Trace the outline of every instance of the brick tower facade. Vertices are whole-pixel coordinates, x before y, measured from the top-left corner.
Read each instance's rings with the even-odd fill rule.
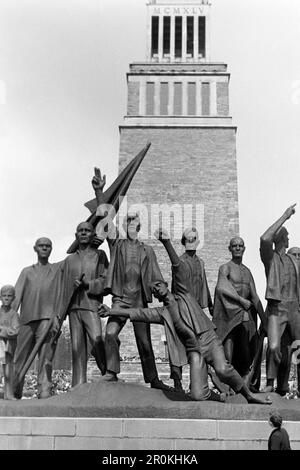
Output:
[[[182,232],[187,226],[196,225],[201,239],[199,254],[204,260],[210,289],[213,296],[219,266],[228,260],[228,240],[239,232],[238,195],[236,157],[236,129],[229,114],[229,74],[225,63],[210,61],[210,26],[211,0],[150,0],[147,5],[147,55],[145,61],[132,63],[127,77],[128,91],[127,113],[120,128],[120,154],[119,165],[121,170],[140,149],[150,140],[151,146],[130,187],[127,204],[122,207],[122,214],[133,205],[140,211],[142,223],[141,238],[154,247],[165,278],[170,283],[170,263],[162,247],[152,236],[158,225],[159,218],[163,218],[163,224],[171,234],[177,252],[181,254],[183,250],[180,241]],[[152,335],[157,354],[163,354],[161,340],[162,330],[154,326]],[[128,349],[125,343],[122,347]]]

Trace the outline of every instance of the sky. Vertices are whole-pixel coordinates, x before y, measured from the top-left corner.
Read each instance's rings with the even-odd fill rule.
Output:
[[[90,212],[82,205],[93,196],[91,182],[94,166],[99,166],[107,176],[107,186],[114,180],[118,171],[119,127],[126,112],[127,91],[126,79],[129,63],[146,59],[146,0],[0,0],[0,211],[1,219],[0,242],[0,284],[15,283],[21,269],[35,262],[34,241],[41,236],[49,236],[53,242],[52,262],[63,259],[73,239],[76,223],[87,218]],[[237,128],[237,153],[240,223],[240,235],[245,239],[246,247],[244,261],[254,275],[259,295],[264,298],[265,283],[263,266],[259,258],[259,236],[293,203],[299,203],[296,213],[286,224],[290,234],[290,246],[300,246],[300,194],[298,182],[300,178],[300,0],[212,0],[211,60],[227,63],[230,74],[230,113]]]

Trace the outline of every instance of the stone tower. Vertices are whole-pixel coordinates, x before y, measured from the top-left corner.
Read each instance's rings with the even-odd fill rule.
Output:
[[[170,282],[170,263],[159,243],[153,239],[153,233],[158,224],[160,209],[164,225],[171,233],[177,252],[181,254],[183,250],[180,241],[183,229],[193,224],[197,226],[201,236],[200,255],[204,260],[210,288],[213,296],[219,266],[229,259],[227,246],[230,238],[239,233],[238,197],[236,155],[236,129],[229,114],[229,85],[230,77],[225,63],[212,61],[210,55],[211,28],[210,24],[211,0],[149,0],[147,6],[147,46],[146,61],[131,63],[127,76],[128,94],[127,113],[120,127],[120,170],[149,140],[152,144],[140,168],[134,178],[128,194],[128,205],[139,204],[144,230],[140,237],[154,247],[164,275]]]

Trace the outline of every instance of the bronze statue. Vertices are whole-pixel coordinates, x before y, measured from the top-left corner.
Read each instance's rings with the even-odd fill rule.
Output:
[[[212,365],[220,379],[231,386],[237,392],[242,393],[249,403],[264,404],[270,404],[271,400],[267,397],[264,401],[255,397],[250,391],[239,375],[225,358],[224,351],[220,341],[215,332],[215,325],[210,321],[188,289],[186,283],[186,268],[184,263],[180,260],[173,247],[166,231],[160,229],[155,234],[165,247],[170,258],[177,288],[176,298],[169,290],[165,281],[158,279],[152,283],[152,291],[155,297],[164,304],[164,307],[151,308],[129,309],[126,316],[130,316],[132,311],[133,318],[148,319],[145,321],[151,321],[151,317],[157,319],[160,315],[165,323],[166,331],[172,319],[174,328],[181,342],[185,348],[190,366],[191,398],[195,400],[224,399],[208,389],[207,374],[202,374],[207,362]]]
[[[0,309],[0,363],[2,364],[4,380],[4,399],[11,400],[15,399],[13,391],[13,358],[16,346],[16,340],[20,327],[19,315],[16,311],[12,309],[12,304],[15,298],[15,290],[13,286],[9,285],[6,285],[1,288],[0,297],[2,305]]]
[[[179,257],[186,265],[187,279],[186,279],[189,291],[191,292],[198,302],[202,309],[207,309],[212,317],[213,313],[213,305],[207,281],[204,262],[197,254],[196,250],[200,242],[198,232],[195,227],[190,227],[185,229],[182,235],[181,243],[185,248],[185,252]],[[176,294],[176,285],[173,281],[172,292]]]
[[[72,386],[87,382],[88,342],[88,338],[91,345],[91,353],[94,357],[98,367],[102,374],[105,374],[106,370],[104,343],[102,337],[102,326],[97,311],[99,303],[102,303],[105,277],[108,269],[108,262],[107,257],[104,251],[95,249],[92,245],[95,235],[94,227],[88,222],[82,222],[77,227],[75,236],[78,243],[78,248],[75,253],[69,255],[61,265],[62,275],[62,280],[64,288],[64,295],[67,300],[70,329],[72,352]],[[75,291],[73,295],[69,295],[74,291],[75,286]]]
[[[60,287],[57,275],[60,263],[51,264],[48,260],[52,250],[52,243],[49,238],[43,237],[37,240],[34,247],[38,260],[36,264],[23,269],[18,279],[15,287],[16,295],[13,305],[14,310],[18,310],[21,305],[20,316],[20,330],[17,339],[17,344],[14,359],[15,366],[14,389],[15,398],[21,398],[24,381],[24,376],[20,378],[19,374],[39,339],[47,328],[49,321],[53,314],[54,305],[56,301]],[[52,361],[53,353],[50,349],[51,331],[49,331],[39,352],[37,371],[38,391],[38,398],[47,398],[51,396],[52,380]]]
[[[242,263],[245,250],[245,244],[243,239],[239,237],[235,237],[230,240],[228,249],[232,256],[231,260],[219,268],[218,280],[215,291],[215,296],[213,321],[217,328],[217,333],[223,343],[226,359],[232,364],[242,377],[246,380],[258,346],[257,315],[259,315],[264,331],[267,331],[267,322],[261,302],[257,294],[253,277],[249,269]],[[251,388],[255,391],[259,391],[260,375],[260,367],[258,367],[258,376],[252,378]],[[261,353],[262,351],[262,342],[261,343]]]
[[[152,248],[138,240],[138,233],[140,229],[140,222],[138,214],[134,213],[126,215],[123,226],[127,239],[120,239],[116,228],[113,233],[106,233],[111,255],[106,281],[106,292],[111,293],[113,306],[122,309],[145,307],[152,302],[151,284],[154,279],[162,279],[162,277],[155,254]],[[150,334],[150,325],[140,322],[134,322],[133,326],[138,350],[140,357],[145,382],[150,383],[151,387],[169,390],[169,387],[159,380],[157,372]],[[117,381],[120,370],[120,364],[119,349],[120,345],[119,334],[128,319],[124,316],[109,318],[106,328],[105,341],[105,348],[107,364],[107,371],[102,380],[109,381]],[[103,203],[103,188],[105,184],[105,176],[101,177],[101,171],[96,168],[92,182],[99,208]]]
[[[294,256],[286,253],[289,244],[288,231],[283,225],[295,212],[295,204],[288,208],[280,218],[267,229],[260,239],[260,253],[261,259],[264,265],[267,282],[266,294],[268,319],[268,339],[267,362],[267,382],[265,390],[268,392],[274,390],[274,381],[277,376],[278,370],[282,357],[280,346],[282,336],[286,328],[291,336],[292,341],[296,340],[300,340],[300,320],[299,301],[300,297],[299,288],[299,274],[297,261]]]
[[[292,354],[293,351],[292,346],[292,339],[286,330],[285,331],[282,337],[281,346],[282,357],[281,362],[279,368],[277,379],[277,389],[282,390],[281,395],[285,395],[289,390],[289,386],[288,382],[290,374],[290,370]],[[287,253],[295,257],[297,261],[298,269],[300,270],[300,247],[291,247]],[[300,365],[298,362],[297,367],[297,382],[298,396],[300,396]],[[299,350],[299,345],[297,345],[296,349]],[[298,355],[298,350],[296,354]]]
[[[182,235],[181,243],[185,248],[185,252],[180,256],[180,260],[186,265],[186,281],[189,292],[195,297],[202,309],[207,310],[208,314],[212,315],[213,311],[213,305],[207,282],[204,263],[202,259],[197,255],[196,251],[199,244],[200,243],[198,231],[195,227],[190,227],[185,229]],[[182,372],[182,368],[171,367],[171,377],[174,381],[175,389],[179,390],[181,388]],[[209,367],[209,374],[215,385],[217,386],[217,380],[213,371]],[[176,282],[173,275],[171,292],[176,295]]]

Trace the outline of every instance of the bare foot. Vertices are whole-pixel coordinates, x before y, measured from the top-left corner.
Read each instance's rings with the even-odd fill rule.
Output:
[[[271,400],[270,396],[266,396],[266,397],[261,399],[257,397],[257,395],[255,396],[251,394],[249,394],[246,398],[248,402],[248,403],[255,404],[271,405],[272,404],[272,400]]]
[[[174,391],[174,388],[171,387],[165,384],[160,380],[158,379],[154,379],[151,383],[151,388],[158,389],[160,389],[164,391]]]
[[[208,399],[208,400],[212,401],[225,402],[226,398],[226,393],[221,393],[219,394],[215,392],[212,390],[210,390],[210,395]]]

